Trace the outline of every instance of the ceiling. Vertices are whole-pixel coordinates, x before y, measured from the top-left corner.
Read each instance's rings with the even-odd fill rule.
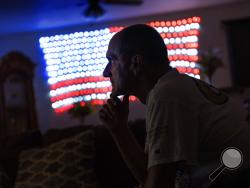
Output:
[[[82,15],[87,6],[87,0],[9,0],[5,3],[1,0],[0,3],[0,35],[21,32],[37,31],[41,30],[78,25],[83,25],[91,22],[97,23],[115,20],[123,19],[167,12],[179,11],[187,9],[205,7],[220,4],[241,1],[239,0],[143,0],[143,3],[139,5],[117,4],[105,4],[102,2],[101,4],[105,11],[105,14],[101,17],[94,19],[87,18]]]

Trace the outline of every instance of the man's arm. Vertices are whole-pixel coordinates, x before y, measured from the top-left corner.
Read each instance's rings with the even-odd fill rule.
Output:
[[[175,186],[176,165],[176,163],[169,163],[167,164],[162,164],[153,166],[149,168],[148,174],[145,186],[144,188],[174,188]]]
[[[123,101],[121,101],[117,98],[109,99],[100,111],[99,116],[104,125],[107,127],[121,154],[128,167],[139,183],[143,186],[145,182],[147,174],[147,158],[143,150],[137,142],[134,136],[127,126],[128,121],[129,105],[129,100],[128,96],[124,96]]]
[[[125,127],[124,129],[120,130],[115,134],[111,134],[122,156],[128,167],[131,171],[134,176],[140,184],[140,185],[144,186],[146,180],[147,172],[147,157],[140,145],[137,142],[133,134],[129,129],[130,128]]]

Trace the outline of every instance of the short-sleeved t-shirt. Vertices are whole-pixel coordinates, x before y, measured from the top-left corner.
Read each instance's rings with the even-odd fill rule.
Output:
[[[146,125],[147,135],[146,139],[145,150],[148,154],[148,168],[160,164],[182,161],[184,164],[194,166],[202,166],[210,163],[213,161],[220,163],[220,158],[222,153],[226,148],[235,147],[240,150],[243,155],[243,159],[242,167],[250,166],[250,126],[246,120],[246,111],[241,105],[219,90],[204,82],[180,73],[176,69],[172,69],[160,78],[155,86],[150,92],[147,98],[147,108]]]

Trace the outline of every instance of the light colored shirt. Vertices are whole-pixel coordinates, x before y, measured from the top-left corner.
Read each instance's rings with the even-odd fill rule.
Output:
[[[160,164],[181,161],[186,165],[196,167],[206,166],[212,162],[216,162],[220,165],[220,158],[223,151],[229,147],[236,147],[243,153],[243,160],[242,167],[250,166],[250,126],[246,120],[246,110],[239,104],[230,97],[217,89],[201,81],[180,73],[176,69],[172,69],[160,78],[155,86],[150,92],[147,99],[147,108],[146,127],[147,133],[145,149],[148,153],[148,168]]]

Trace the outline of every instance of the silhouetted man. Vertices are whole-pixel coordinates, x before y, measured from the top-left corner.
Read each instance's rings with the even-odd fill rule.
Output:
[[[245,111],[239,106],[229,97],[215,88],[201,81],[180,73],[169,66],[166,47],[162,38],[156,30],[146,25],[139,24],[128,27],[114,35],[109,44],[107,55],[109,62],[103,73],[104,77],[109,77],[112,84],[112,92],[111,97],[103,107],[99,114],[100,118],[107,128],[112,136],[129,168],[142,186],[148,188],[175,188],[175,183],[176,171],[180,168],[186,169],[191,179],[196,176],[197,181],[196,186],[201,186],[199,180],[202,179],[196,172],[206,175],[207,181],[211,169],[218,167],[220,163],[220,154],[228,147],[236,147],[244,154],[244,160],[241,166],[242,169],[250,165],[250,154],[249,150],[250,136],[250,127],[245,120]],[[147,134],[145,148],[144,150],[139,146],[134,137],[127,126],[129,110],[129,95],[135,95],[147,107],[146,126]],[[116,96],[124,95],[122,102]],[[203,168],[210,165],[209,170]]]

